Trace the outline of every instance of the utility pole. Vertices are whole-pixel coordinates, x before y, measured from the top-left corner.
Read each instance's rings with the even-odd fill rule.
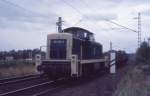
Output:
[[[61,17],[58,17],[58,22],[56,22],[56,24],[58,27],[58,32],[61,33],[62,33],[62,22],[63,22]]]
[[[29,52],[29,58],[27,59],[32,59],[32,52],[33,51]]]
[[[121,27],[125,29],[127,29],[138,34],[139,35],[137,36],[137,42],[138,44],[137,45],[138,45],[138,49],[140,47],[140,44],[141,44],[141,13],[140,12],[138,13],[138,17],[136,19],[138,19],[138,23],[137,26],[138,26],[137,30],[132,29],[127,27],[119,24],[113,21],[109,21],[111,23]],[[107,21],[108,21],[108,20]]]
[[[110,51],[112,51],[112,42],[110,42]]]
[[[138,49],[140,47],[141,41],[141,13],[139,11],[138,16],[138,32],[137,30],[138,34]]]
[[[150,36],[148,39],[148,44],[150,47]]]

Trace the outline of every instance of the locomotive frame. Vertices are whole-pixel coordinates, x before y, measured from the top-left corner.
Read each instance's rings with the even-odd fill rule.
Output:
[[[41,61],[41,63],[38,67],[38,71],[39,71],[53,78],[64,77],[79,77],[88,76],[96,73],[102,70],[108,70],[109,68],[108,60],[105,59],[102,55],[102,46],[100,43],[96,42],[94,38],[94,34],[90,32],[87,30],[77,27],[69,27],[71,28],[64,29],[62,33],[57,33],[48,35],[47,38],[47,48],[46,59]]]

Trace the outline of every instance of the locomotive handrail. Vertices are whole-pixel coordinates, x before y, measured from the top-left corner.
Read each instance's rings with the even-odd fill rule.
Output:
[[[90,63],[94,63],[105,62],[107,60],[105,59],[92,59],[90,60],[80,60],[81,65],[82,64],[87,63],[85,64]]]
[[[100,62],[105,62],[106,61],[105,57],[104,59],[97,59],[85,60],[76,60],[82,64],[87,63],[91,63],[95,62],[93,63]],[[41,60],[44,61],[50,61],[55,62],[53,61],[62,62],[68,62],[72,61],[67,59],[65,60]]]
[[[44,61],[52,61],[63,62],[67,62],[72,61],[67,59],[63,60],[56,60],[58,59],[54,60],[50,59],[52,60],[41,60]]]

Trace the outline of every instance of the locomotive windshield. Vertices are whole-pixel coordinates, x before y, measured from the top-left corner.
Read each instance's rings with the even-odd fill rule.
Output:
[[[53,59],[66,59],[66,47],[67,43],[66,45],[66,39],[53,39],[51,40],[50,49],[50,58]]]
[[[70,33],[73,34],[74,37],[85,40],[94,41],[95,41],[94,36],[94,34],[89,31],[88,30],[77,27],[69,27],[71,28],[64,29],[65,34],[66,33]]]

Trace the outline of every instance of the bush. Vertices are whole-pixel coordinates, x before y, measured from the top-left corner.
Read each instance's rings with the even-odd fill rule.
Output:
[[[149,61],[150,63],[150,47],[147,42],[143,42],[140,47],[140,49],[139,47],[136,53],[136,63],[139,64],[149,64],[150,65]]]
[[[15,60],[9,61],[1,60],[0,63],[0,68],[6,68],[20,66],[31,66],[36,64],[32,61],[20,60]]]

